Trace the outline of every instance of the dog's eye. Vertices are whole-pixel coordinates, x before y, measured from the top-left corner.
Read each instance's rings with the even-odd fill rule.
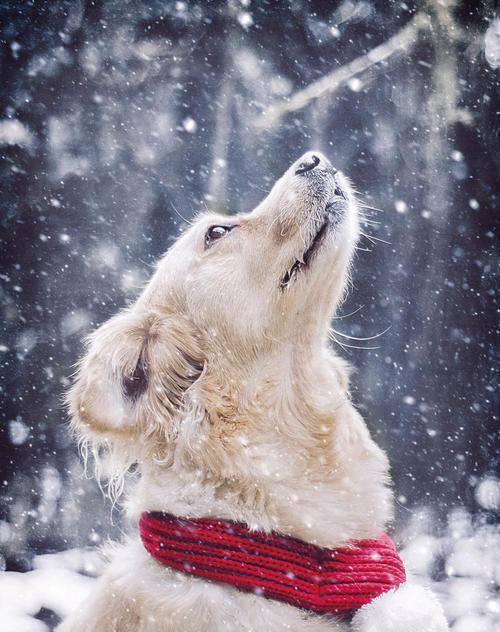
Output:
[[[208,247],[218,240],[226,236],[235,226],[215,225],[209,228],[206,233],[205,238],[205,246]]]

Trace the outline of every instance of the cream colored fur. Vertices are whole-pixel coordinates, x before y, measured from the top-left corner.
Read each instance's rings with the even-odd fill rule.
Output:
[[[310,154],[297,161],[276,184],[266,199],[252,213],[233,216],[201,215],[164,256],[148,286],[133,306],[116,315],[90,336],[88,348],[68,397],[73,429],[85,446],[90,446],[116,492],[121,492],[123,476],[130,465],[137,464],[138,481],[126,502],[130,516],[137,518],[142,510],[164,511],[187,517],[207,517],[240,521],[255,529],[279,531],[322,546],[335,547],[349,540],[380,535],[393,515],[386,456],[371,439],[363,421],[349,399],[347,365],[328,348],[329,324],[342,297],[358,233],[357,209],[347,180],[332,171],[327,159],[315,151],[321,162],[313,171],[295,174],[301,163],[311,160]],[[346,623],[304,612],[292,606],[174,572],[152,560],[134,538],[117,549],[91,600],[57,629],[61,632],[197,632],[287,630],[316,632],[348,629]],[[286,272],[303,258],[328,213],[329,226],[312,260],[286,283]],[[207,230],[214,225],[234,226],[225,236],[207,245]]]

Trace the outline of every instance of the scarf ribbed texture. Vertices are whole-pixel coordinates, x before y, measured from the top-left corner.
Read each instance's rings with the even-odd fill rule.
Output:
[[[142,513],[139,523],[140,535],[145,548],[153,558],[173,569],[210,580],[224,583],[318,613],[331,613],[347,616],[379,595],[402,584],[406,578],[403,564],[391,539],[385,533],[376,539],[350,541],[347,546],[335,549],[321,547],[287,536],[250,530],[241,524],[220,520],[179,518],[165,513]]]

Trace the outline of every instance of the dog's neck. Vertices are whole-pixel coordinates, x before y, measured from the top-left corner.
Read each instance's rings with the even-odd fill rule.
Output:
[[[315,612],[350,616],[352,612],[405,581],[405,569],[393,543],[386,534],[376,539],[349,542],[345,548],[329,549],[315,546],[300,540],[275,533],[267,533],[251,530],[244,525],[228,521],[200,519],[188,519],[163,513],[143,513],[139,521],[139,531],[142,542],[149,554],[160,563],[187,574],[227,584]]]
[[[188,517],[213,517],[238,521],[260,529],[274,529],[322,546],[337,546],[350,539],[370,538],[383,531],[391,515],[392,497],[386,486],[388,465],[385,455],[372,441],[361,417],[353,407],[341,383],[345,378],[342,363],[326,350],[323,356],[303,367],[280,365],[280,370],[264,362],[251,373],[248,369],[244,375],[225,376],[226,383],[220,383],[208,372],[192,395],[194,403],[181,421],[183,442],[177,445],[175,454],[168,467],[147,459],[141,467],[141,478],[129,504],[136,516],[143,511],[164,511]]]

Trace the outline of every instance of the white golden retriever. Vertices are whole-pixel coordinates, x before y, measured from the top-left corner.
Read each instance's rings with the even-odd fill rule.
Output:
[[[347,366],[328,346],[330,321],[342,297],[358,233],[358,214],[350,184],[319,152],[309,152],[292,165],[254,212],[233,216],[202,214],[163,257],[152,279],[136,303],[109,320],[90,336],[88,349],[68,396],[73,428],[82,442],[91,446],[100,462],[105,452],[112,483],[119,492],[125,471],[135,463],[139,476],[127,505],[131,516],[137,520],[142,512],[164,512],[187,520],[206,518],[246,527],[250,532],[282,534],[287,541],[333,549],[381,535],[393,515],[387,457],[371,439],[364,422],[349,400]],[[57,629],[61,632],[157,632],[288,631],[441,632],[448,628],[434,596],[408,583],[386,592],[356,611],[352,620],[311,610],[222,582],[194,576],[188,563],[182,573],[151,557],[137,537],[116,548],[109,566],[90,599]]]

